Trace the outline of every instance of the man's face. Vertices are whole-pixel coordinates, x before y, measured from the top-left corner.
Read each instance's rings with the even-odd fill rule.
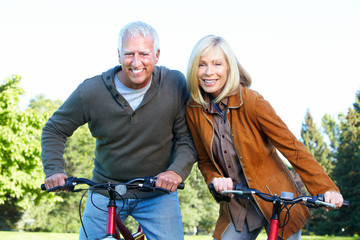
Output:
[[[123,78],[119,78],[122,83],[126,86],[133,89],[137,89],[145,87],[149,83],[151,79],[151,75],[153,71],[155,66],[158,62],[160,51],[159,49],[155,54],[153,46],[153,41],[151,38],[142,36],[143,35],[138,35],[134,37],[124,36],[123,41],[122,48],[119,53],[119,61],[122,66],[122,70]]]

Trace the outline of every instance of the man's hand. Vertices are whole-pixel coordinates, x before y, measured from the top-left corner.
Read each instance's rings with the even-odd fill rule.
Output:
[[[59,186],[65,185],[65,179],[69,178],[68,177],[66,174],[62,173],[56,173],[50,176],[45,179],[45,183],[46,189],[49,189],[54,187]]]
[[[176,191],[178,186],[182,181],[182,179],[176,172],[169,170],[170,171],[163,172],[157,175],[156,178],[157,178],[156,183],[156,187],[160,187],[168,190],[172,192]]]
[[[342,195],[338,192],[334,191],[328,191],[324,193],[325,202],[332,204],[333,204],[338,208],[340,208],[343,204],[344,200]]]

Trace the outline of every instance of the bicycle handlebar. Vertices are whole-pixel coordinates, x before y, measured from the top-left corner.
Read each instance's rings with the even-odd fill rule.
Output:
[[[256,195],[265,201],[270,202],[279,201],[285,204],[294,204],[302,202],[309,208],[323,206],[336,209],[336,205],[325,202],[324,195],[319,193],[318,196],[300,196],[293,199],[293,193],[286,192],[282,192],[280,196],[264,193],[258,190],[245,187],[240,184],[236,184],[232,190],[228,190],[222,191],[222,194],[217,193],[212,183],[209,186],[210,190],[214,197],[216,201],[230,201],[230,197],[223,194],[234,194],[241,196],[246,198],[251,196],[254,194]],[[343,202],[343,207],[349,207],[350,204],[348,200]]]
[[[46,189],[45,184],[41,184],[41,190],[46,190],[47,192],[51,192],[59,190],[68,190],[74,192],[82,190],[75,189],[75,185],[83,184],[99,189],[103,189],[107,190],[110,188],[115,188],[115,191],[122,192],[127,190],[128,189],[137,189],[141,191],[162,191],[166,193],[171,192],[166,189],[159,187],[155,186],[156,181],[156,177],[134,178],[129,180],[129,181],[121,183],[96,183],[86,178],[68,177],[65,181],[65,185],[54,187],[55,188]],[[184,183],[180,183],[177,189],[184,189],[185,185]],[[124,189],[125,186],[125,190]]]

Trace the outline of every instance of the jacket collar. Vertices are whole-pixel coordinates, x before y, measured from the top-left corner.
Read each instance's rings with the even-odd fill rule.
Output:
[[[242,95],[244,94],[242,94],[244,90],[244,87],[240,85],[239,91],[237,91],[237,93],[229,97],[228,106],[228,108],[240,108],[243,104],[243,100]]]

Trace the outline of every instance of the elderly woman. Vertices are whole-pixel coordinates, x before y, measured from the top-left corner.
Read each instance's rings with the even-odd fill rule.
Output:
[[[326,202],[332,203],[339,207],[343,204],[343,198],[336,186],[302,143],[297,140],[273,109],[271,105],[258,93],[250,89],[251,79],[239,63],[229,45],[223,38],[216,36],[205,36],[194,46],[189,62],[187,80],[191,98],[187,105],[187,120],[199,157],[198,165],[207,184],[213,183],[217,192],[232,189],[234,183],[241,183],[251,188],[255,188],[261,191],[279,195],[283,191],[293,192],[295,197],[301,195],[286,166],[278,155],[276,149],[280,151],[292,165],[297,172],[312,195],[324,194]],[[220,202],[220,213],[215,229],[214,238],[220,240],[255,239],[263,227],[268,230],[270,217],[272,213],[272,205],[260,200],[255,197],[249,200],[233,197],[230,202]],[[291,217],[284,230],[278,234],[285,239],[301,239],[301,230],[309,217],[308,209],[300,204],[291,208]]]

